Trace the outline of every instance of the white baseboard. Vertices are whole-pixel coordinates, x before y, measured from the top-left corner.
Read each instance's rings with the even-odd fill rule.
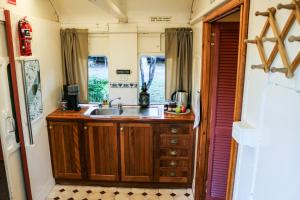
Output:
[[[52,178],[50,179],[49,179],[47,183],[44,185],[42,190],[40,190],[38,194],[34,195],[33,200],[47,200],[47,198],[53,188],[54,188],[55,184],[55,180]]]

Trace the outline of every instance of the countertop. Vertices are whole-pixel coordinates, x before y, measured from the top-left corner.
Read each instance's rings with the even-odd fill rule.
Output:
[[[99,117],[92,117],[84,115],[84,114],[88,109],[90,107],[84,106],[86,107],[82,107],[80,111],[62,111],[58,109],[53,112],[47,116],[46,120],[56,120],[54,121],[70,120],[75,121],[73,120],[80,121],[102,121],[129,122],[181,122],[187,122],[191,123],[194,122],[195,117],[192,111],[190,113],[181,115],[164,113],[163,110],[163,106],[159,106],[162,112],[161,116],[157,118],[158,117],[127,117],[121,116],[105,117],[107,116]]]

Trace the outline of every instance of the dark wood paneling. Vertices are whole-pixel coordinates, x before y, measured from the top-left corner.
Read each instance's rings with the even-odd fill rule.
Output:
[[[49,122],[49,138],[52,158],[53,174],[55,178],[78,179],[82,179],[81,168],[80,150],[79,129],[79,125],[75,122]]]
[[[128,181],[149,182],[153,181],[153,143],[154,141],[153,128],[151,124],[120,124],[120,138],[121,150],[121,173],[122,181]]]
[[[86,144],[85,146],[87,151],[88,176],[90,180],[114,181],[118,181],[118,151],[117,144],[118,146],[117,131],[117,124],[113,123],[85,123],[84,128]]]

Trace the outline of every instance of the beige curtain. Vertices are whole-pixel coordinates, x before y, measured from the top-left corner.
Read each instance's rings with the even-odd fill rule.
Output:
[[[192,82],[192,58],[193,40],[193,36],[192,29],[188,28],[173,28],[171,29],[166,29],[165,41],[166,67],[166,98],[170,99],[173,92],[180,90],[185,90],[183,91],[189,92],[189,103],[191,102]]]
[[[89,101],[87,100],[88,94],[88,90],[87,92],[88,86],[87,87],[88,79],[88,39],[88,30],[76,29],[65,29],[61,31],[61,36],[62,56],[62,60],[64,80],[64,84],[78,84],[80,88],[80,93],[79,98],[81,103],[85,103]]]

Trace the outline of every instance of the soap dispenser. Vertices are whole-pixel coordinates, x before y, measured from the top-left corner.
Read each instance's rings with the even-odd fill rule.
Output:
[[[148,89],[146,83],[143,83],[140,94],[139,95],[139,103],[142,108],[146,108],[149,107],[150,101],[150,95],[147,91]]]

